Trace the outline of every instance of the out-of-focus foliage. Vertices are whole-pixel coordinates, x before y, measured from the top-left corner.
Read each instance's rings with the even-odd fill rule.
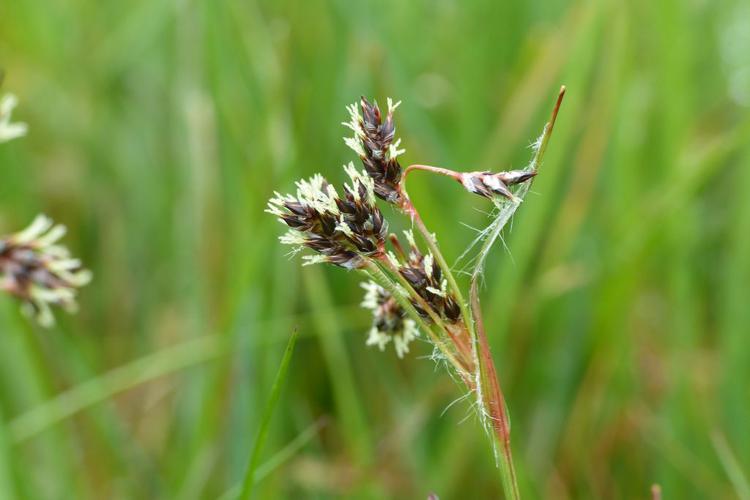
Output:
[[[523,167],[561,83],[569,88],[543,168],[504,241],[489,258],[483,296],[486,322],[513,421],[513,441],[522,490],[527,498],[645,498],[652,483],[660,483],[666,498],[728,498],[743,490],[742,472],[750,469],[750,129],[750,8],[743,0],[419,1],[50,0],[8,0],[0,3],[0,66],[7,72],[2,90],[19,95],[14,118],[29,124],[28,136],[0,146],[0,234],[15,232],[41,211],[70,228],[66,243],[95,275],[78,299],[82,310],[46,332],[28,323],[10,297],[0,297],[0,489],[6,498],[215,498],[240,482],[284,346],[294,327],[301,334],[262,460],[268,460],[295,439],[287,460],[258,470],[260,498],[388,497],[487,498],[501,494],[489,447],[467,403],[448,404],[461,396],[453,382],[427,359],[428,347],[416,343],[404,361],[365,346],[369,314],[358,307],[361,292],[356,274],[328,267],[301,267],[276,240],[282,229],[262,208],[274,189],[289,191],[295,179],[320,171],[337,183],[345,179],[341,164],[356,159],[343,143],[345,106],[363,94],[384,103],[387,96],[404,100],[395,117],[407,153],[400,159],[467,170]],[[487,201],[468,196],[452,182],[415,173],[409,190],[450,259],[457,258],[486,220]],[[394,229],[405,228],[393,211],[383,208]]]

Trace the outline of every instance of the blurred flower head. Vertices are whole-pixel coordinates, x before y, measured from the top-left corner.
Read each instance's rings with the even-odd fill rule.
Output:
[[[401,197],[399,188],[402,172],[397,157],[404,153],[404,149],[399,149],[400,139],[394,141],[395,127],[392,115],[401,102],[394,103],[389,97],[387,101],[388,106],[387,115],[383,117],[377,103],[371,104],[362,96],[359,109],[355,103],[347,107],[350,115],[350,121],[342,124],[353,131],[353,136],[344,138],[345,143],[358,154],[368,175],[373,179],[375,193],[384,200],[391,203],[398,203]]]
[[[416,324],[412,319],[407,318],[404,310],[386,289],[369,280],[361,285],[366,292],[361,306],[372,311],[373,321],[366,343],[368,345],[376,345],[382,352],[387,344],[393,341],[397,356],[401,359],[409,350],[409,345],[419,334]]]
[[[282,243],[294,246],[296,251],[306,247],[315,251],[318,255],[304,256],[306,264],[327,262],[349,269],[362,268],[366,258],[382,255],[387,224],[376,204],[374,191],[373,180],[363,172],[358,172],[351,163],[344,167],[352,182],[344,186],[345,195],[341,198],[334,187],[318,173],[310,179],[297,182],[297,196],[276,194],[269,202],[267,212],[277,216],[279,220],[291,229],[279,239]]]
[[[0,289],[20,299],[23,303],[24,312],[36,318],[42,326],[49,327],[55,322],[49,305],[59,306],[71,313],[77,310],[76,298],[77,289],[87,284],[92,278],[90,271],[83,269],[80,260],[71,257],[67,249],[57,243],[67,230],[61,225],[54,225],[52,220],[43,215],[38,215],[32,224],[22,231],[0,239]]]
[[[12,112],[17,104],[17,98],[11,94],[5,94],[0,100],[0,144],[25,135],[27,131],[27,124],[18,122],[16,123],[11,123],[11,118]]]

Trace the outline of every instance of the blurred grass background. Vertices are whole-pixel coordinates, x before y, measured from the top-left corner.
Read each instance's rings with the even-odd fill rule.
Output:
[[[30,136],[0,147],[0,232],[15,232],[41,211],[69,227],[68,245],[94,270],[96,280],[81,293],[81,312],[45,332],[28,323],[10,298],[0,297],[0,492],[3,498],[216,498],[240,482],[286,341],[295,327],[301,334],[262,459],[267,464],[258,484],[260,498],[425,498],[432,491],[444,498],[497,498],[501,491],[486,440],[465,401],[442,411],[462,393],[429,359],[424,343],[403,361],[364,346],[369,317],[359,306],[358,276],[333,268],[300,267],[275,240],[283,228],[262,210],[273,189],[290,190],[295,179],[318,172],[341,182],[341,164],[356,158],[343,144],[345,105],[363,95],[404,99],[396,118],[409,161],[464,169],[506,169],[524,165],[562,82],[569,88],[542,172],[505,238],[510,251],[498,247],[490,260],[484,294],[486,321],[513,422],[513,439],[523,493],[529,498],[646,498],[651,484],[660,483],[666,498],[749,498],[750,440],[750,7],[745,0],[385,1],[83,0],[13,0],[0,3],[0,64],[6,71],[4,89],[20,96],[16,118],[30,123]],[[457,257],[474,235],[469,228],[486,224],[483,200],[469,198],[447,180],[415,175],[409,190],[450,258]],[[405,225],[387,209],[394,229]]]

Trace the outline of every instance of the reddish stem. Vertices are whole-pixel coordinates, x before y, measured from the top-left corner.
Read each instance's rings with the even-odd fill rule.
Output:
[[[506,410],[505,398],[501,389],[484,326],[478,294],[477,280],[472,280],[470,291],[470,302],[476,330],[478,345],[479,366],[482,382],[482,395],[489,411],[492,427],[501,446],[501,452],[508,467],[508,472],[510,476],[510,485],[517,499],[518,493],[517,481],[513,464],[510,434],[510,422]]]
[[[405,179],[412,170],[419,170],[426,171],[445,176],[452,178],[460,183],[461,181],[462,174],[449,169],[427,165],[417,164],[412,164],[406,168],[403,174],[403,176]]]

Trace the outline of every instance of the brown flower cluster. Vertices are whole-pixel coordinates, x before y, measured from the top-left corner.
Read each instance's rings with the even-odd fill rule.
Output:
[[[306,181],[298,181],[296,196],[276,194],[269,202],[267,210],[291,229],[279,239],[282,243],[293,245],[298,250],[304,247],[314,250],[318,254],[304,257],[308,264],[325,262],[349,269],[356,269],[365,266],[364,258],[382,256],[387,228],[387,224],[376,204],[372,180],[362,172],[358,172],[351,163],[344,167],[352,183],[345,185],[345,195],[341,198],[334,187],[319,174]]]

